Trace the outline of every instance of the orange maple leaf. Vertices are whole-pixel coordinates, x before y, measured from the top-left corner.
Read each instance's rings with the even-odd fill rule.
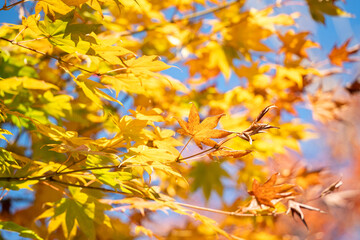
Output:
[[[273,203],[271,201],[275,199],[279,199],[298,194],[292,189],[296,186],[292,184],[285,184],[275,185],[277,179],[278,173],[274,173],[264,184],[260,185],[256,179],[254,179],[252,187],[252,190],[248,192],[250,195],[254,196],[259,205],[262,204],[271,207],[275,207]]]
[[[349,58],[350,55],[355,53],[359,51],[360,49],[360,45],[357,45],[351,48],[347,49],[349,42],[350,44],[351,39],[348,39],[343,45],[339,46],[340,47],[334,46],[334,47],[328,56],[332,64],[335,65],[342,67],[343,66],[343,62],[347,62],[356,61],[354,60]]]
[[[200,117],[196,107],[192,105],[187,122],[179,118],[176,118],[180,125],[182,129],[179,129],[177,132],[184,135],[188,135],[192,137],[198,147],[202,149],[202,143],[208,146],[214,147],[218,143],[210,138],[214,138],[216,139],[223,138],[231,134],[232,133],[227,131],[216,129],[214,129],[217,125],[220,119],[225,114],[222,114],[206,118],[200,124]]]
[[[319,47],[319,44],[312,41],[307,38],[309,32],[304,32],[296,33],[292,30],[289,30],[286,34],[282,35],[278,34],[279,39],[283,42],[283,45],[279,51],[280,52],[285,52],[286,59],[291,59],[292,54],[296,55],[301,58],[308,58],[308,56],[307,51],[306,53],[307,48]]]

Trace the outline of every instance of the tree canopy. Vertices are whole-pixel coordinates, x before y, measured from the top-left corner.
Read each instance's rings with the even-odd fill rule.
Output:
[[[345,10],[341,1],[300,0],[296,1],[281,0],[263,4],[243,0],[229,1],[210,0],[180,1],[127,0],[22,0],[6,1],[0,8],[0,13],[17,9],[21,20],[18,24],[2,23],[0,30],[0,198],[1,202],[0,227],[4,239],[10,231],[29,239],[135,239],[142,236],[161,239],[295,239],[309,236],[313,239],[330,239],[345,233],[353,234],[360,208],[356,182],[359,178],[359,116],[353,111],[358,110],[360,83],[352,73],[357,64],[360,46],[350,39],[335,46],[321,58],[310,54],[323,47],[313,39],[314,32],[300,30],[299,21],[305,18],[313,24],[325,25],[330,17],[355,17]],[[321,164],[312,163],[303,158],[301,142],[319,137],[329,140],[326,145],[335,158],[333,162],[324,160]],[[349,80],[331,88],[330,81],[344,75]],[[305,117],[301,111],[305,107],[312,117]],[[335,170],[342,168],[343,175]]]

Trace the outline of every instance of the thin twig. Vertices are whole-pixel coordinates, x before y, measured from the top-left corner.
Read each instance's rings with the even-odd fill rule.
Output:
[[[46,181],[54,177],[59,176],[76,173],[85,172],[96,170],[109,169],[116,169],[118,170],[132,167],[137,166],[137,167],[141,166],[145,167],[150,165],[133,164],[129,165],[124,164],[119,167],[118,165],[112,165],[95,167],[79,169],[71,170],[69,171],[55,172],[39,176],[19,177],[0,177],[0,181],[10,181],[8,182],[15,181],[21,181],[19,182],[36,180],[41,181]]]
[[[0,37],[0,40],[3,40],[8,42],[12,44],[26,49],[39,54],[49,57],[58,61],[59,62],[69,65],[83,71],[88,73],[93,74],[100,76],[102,74],[94,72],[93,72],[82,67],[76,65],[70,62],[67,62],[58,57],[45,53],[30,47],[20,44],[20,43],[13,40],[8,39],[3,37]]]
[[[216,213],[225,215],[241,217],[248,217],[267,216],[274,216],[279,215],[284,213],[264,213],[258,214],[254,213],[242,213],[226,211],[209,208],[203,207],[198,206],[184,203],[176,202],[175,203],[181,206],[198,210]]]
[[[190,14],[182,17],[178,19],[174,19],[173,21],[175,22],[179,21],[188,20],[195,18],[203,17],[204,16],[215,12],[220,11],[231,6],[236,4],[244,2],[241,0],[236,0],[227,3],[221,6],[217,6],[207,9]]]
[[[98,190],[100,191],[112,193],[126,195],[131,195],[131,196],[133,195],[125,192],[113,190],[105,188],[99,187],[90,186],[75,184],[58,180],[53,178],[49,178],[49,181],[60,184],[61,185],[76,187],[81,188],[87,189]]]
[[[210,148],[200,152],[187,157],[182,158],[178,158],[177,161],[178,162],[184,161],[188,159],[190,159],[197,156],[204,154],[208,152],[212,152],[217,150],[224,144],[234,138],[238,136],[236,135],[231,137],[230,137],[220,142],[216,145]],[[234,131],[233,133],[235,133]]]
[[[41,37],[39,38],[31,39],[27,40],[17,41],[18,45],[20,43],[23,43],[35,41],[49,38],[47,37]]]
[[[13,3],[9,5],[6,5],[6,0],[3,6],[0,10],[0,11],[5,10],[9,10],[17,5],[18,5],[25,2],[27,0],[20,0],[20,1]]]
[[[89,168],[79,169],[63,172],[55,172],[48,174],[43,174],[45,175],[30,177],[32,176],[26,177],[0,177],[0,181],[28,181],[35,180],[44,181],[48,180],[53,177],[58,176],[75,173],[80,172],[85,172],[94,170],[109,169],[117,169],[119,168],[118,165],[112,165],[108,166],[95,167]]]
[[[227,3],[223,5],[214,7],[200,11],[186,15],[182,17],[174,19],[170,19],[170,20],[164,23],[157,24],[149,27],[145,27],[144,29],[133,31],[123,32],[125,33],[120,34],[120,36],[129,36],[145,32],[154,30],[165,25],[183,21],[190,20],[195,18],[199,18],[212,13],[225,9],[233,5],[244,2],[241,0],[235,0],[237,1],[232,1]]]
[[[182,149],[179,153],[178,157],[176,158],[176,162],[179,162],[179,159],[182,153],[187,146],[193,138],[194,137],[190,137],[189,139]]]

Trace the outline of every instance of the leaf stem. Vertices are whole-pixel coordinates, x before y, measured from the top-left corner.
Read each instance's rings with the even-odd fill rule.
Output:
[[[190,137],[187,142],[179,153],[178,157],[176,158],[176,162],[179,162],[180,157],[182,153],[187,146],[193,138],[194,137]]]

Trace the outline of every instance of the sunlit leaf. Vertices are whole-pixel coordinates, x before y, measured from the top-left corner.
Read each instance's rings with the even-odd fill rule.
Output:
[[[274,203],[271,201],[274,200],[279,199],[291,196],[296,195],[296,191],[295,193],[293,189],[295,186],[292,184],[284,184],[276,185],[276,182],[278,174],[274,174],[263,184],[259,184],[257,180],[255,178],[252,186],[252,190],[248,193],[253,196],[254,196],[259,204],[263,204],[270,207],[275,207]]]
[[[339,7],[336,4],[337,0],[331,1],[308,0],[307,0],[307,2],[311,15],[314,20],[322,23],[325,24],[325,15],[336,16],[344,17],[348,17],[352,16],[352,15],[343,10]]]
[[[23,238],[27,238],[40,240],[44,239],[37,234],[33,231],[27,228],[21,226],[13,222],[6,221],[2,221],[1,223],[0,221],[0,229],[19,233],[19,236]]]
[[[178,129],[178,133],[191,136],[194,141],[199,148],[202,149],[202,143],[208,146],[214,147],[218,144],[210,138],[224,138],[232,133],[227,131],[216,129],[214,129],[217,125],[220,119],[223,115],[219,115],[211,117],[204,119],[200,124],[200,117],[195,105],[192,105],[189,115],[188,122],[186,122],[178,117],[177,119],[182,129]]]

